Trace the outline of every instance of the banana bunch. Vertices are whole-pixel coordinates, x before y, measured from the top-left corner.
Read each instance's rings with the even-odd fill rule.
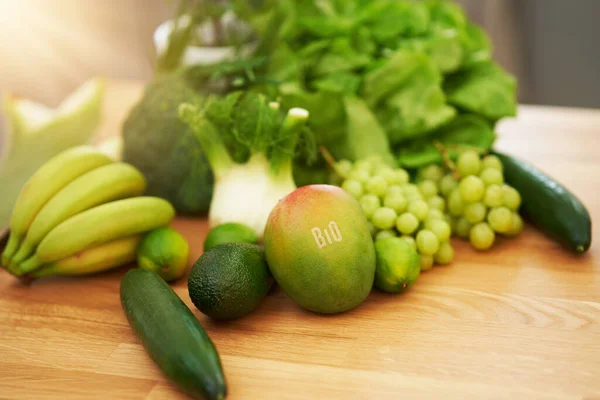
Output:
[[[33,175],[22,189],[12,212],[9,238],[1,259],[1,264],[16,276],[26,275],[35,278],[54,275],[83,275],[103,271],[135,261],[137,248],[144,233],[169,224],[175,215],[173,207],[161,198],[141,196],[146,188],[146,181],[142,174],[131,165],[115,161],[105,154],[90,146],[80,146],[66,150],[48,161]]]

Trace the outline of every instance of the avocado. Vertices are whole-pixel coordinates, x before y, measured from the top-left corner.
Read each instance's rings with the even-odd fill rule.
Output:
[[[227,320],[239,318],[250,313],[259,305],[270,289],[274,281],[267,266],[263,248],[257,245],[245,243],[224,243],[216,246],[203,254],[196,262],[192,268],[188,282],[188,291],[193,304],[203,313],[214,319]]]

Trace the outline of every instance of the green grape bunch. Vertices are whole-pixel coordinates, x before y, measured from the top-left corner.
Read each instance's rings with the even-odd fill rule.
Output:
[[[334,183],[340,186],[358,200],[367,218],[374,241],[392,237],[401,237],[416,247],[421,259],[421,270],[426,271],[437,265],[448,265],[454,260],[454,249],[451,243],[452,237],[468,240],[475,250],[484,251],[491,249],[499,236],[510,238],[517,236],[523,229],[523,221],[519,213],[521,197],[515,189],[505,183],[502,164],[499,158],[493,155],[482,156],[474,150],[464,150],[458,157],[455,163],[450,165],[432,164],[421,168],[412,175],[404,169],[390,167],[377,157],[360,160],[354,163],[344,159],[334,164],[336,175]]]
[[[416,248],[421,258],[421,271],[429,270],[435,265],[446,265],[451,263],[454,257],[454,249],[450,243],[452,231],[450,214],[445,214],[447,201],[444,197],[444,191],[448,192],[449,181],[441,185],[445,172],[441,166],[429,167],[424,173],[424,179],[411,183],[411,175],[403,168],[392,168],[376,157],[352,162],[344,160],[335,163],[334,169],[338,175],[335,180],[341,187],[358,200],[367,218],[374,241],[400,236]]]

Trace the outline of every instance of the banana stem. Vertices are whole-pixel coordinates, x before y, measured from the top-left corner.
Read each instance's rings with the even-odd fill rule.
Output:
[[[11,232],[6,246],[2,255],[2,265],[8,269],[11,260],[13,256],[17,250],[22,239],[12,232]]]
[[[34,247],[29,244],[27,240],[27,238],[21,245],[20,247],[12,259],[12,263],[17,265],[19,264],[30,257],[34,252]]]
[[[17,276],[23,275],[24,274],[35,270],[41,267],[43,263],[41,261],[35,253],[34,255],[29,258],[19,265],[19,272],[20,272]]]

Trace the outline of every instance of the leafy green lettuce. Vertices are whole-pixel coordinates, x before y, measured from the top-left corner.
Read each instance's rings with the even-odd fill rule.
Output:
[[[463,9],[452,1],[440,0],[411,1],[407,0],[281,0],[277,2],[268,2],[259,17],[250,18],[257,31],[265,34],[258,55],[268,57],[267,66],[258,73],[263,75],[260,88],[282,103],[283,108],[302,107],[308,110],[311,116],[309,123],[318,143],[327,147],[335,158],[357,159],[375,154],[390,158],[394,152],[400,161],[414,166],[439,156],[433,141],[490,147],[494,139],[493,128],[496,120],[516,113],[516,80],[491,60],[492,48],[489,38],[483,29],[469,21]]]

